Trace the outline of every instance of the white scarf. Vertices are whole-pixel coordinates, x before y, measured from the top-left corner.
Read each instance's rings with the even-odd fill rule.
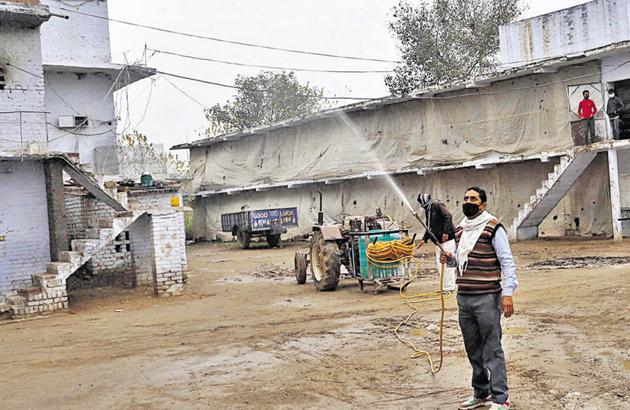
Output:
[[[459,271],[460,277],[466,269],[468,264],[468,256],[473,249],[488,222],[497,219],[491,214],[485,211],[473,219],[470,219],[466,217],[459,223],[463,230],[457,249],[457,258]]]

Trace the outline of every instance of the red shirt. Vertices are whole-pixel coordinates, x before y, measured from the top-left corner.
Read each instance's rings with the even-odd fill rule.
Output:
[[[578,113],[582,119],[589,119],[594,117],[597,112],[596,106],[593,100],[589,99],[583,99],[579,102],[578,109]]]

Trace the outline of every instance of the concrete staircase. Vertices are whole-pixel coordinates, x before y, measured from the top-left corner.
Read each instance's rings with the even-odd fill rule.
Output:
[[[75,272],[106,246],[110,244],[145,212],[141,211],[118,211],[113,218],[106,218],[98,220],[98,227],[93,229],[88,234],[90,239],[76,239],[71,241],[71,251],[63,251],[59,253],[59,261],[48,263],[46,273],[32,275],[32,287],[17,289],[17,295],[9,296],[4,304],[0,304],[0,315],[9,310],[13,318],[23,318],[37,315],[41,313],[64,309],[68,307],[66,284],[67,278]]]
[[[574,151],[565,156],[561,157],[560,163],[554,166],[554,171],[548,174],[548,179],[543,182],[541,187],[537,189],[535,195],[531,196],[529,202],[525,204],[511,225],[509,231],[510,238],[514,240],[524,240],[534,238],[538,236],[538,228],[544,219],[557,205],[560,201],[567,193],[580,176],[593,160],[598,152],[588,151]]]

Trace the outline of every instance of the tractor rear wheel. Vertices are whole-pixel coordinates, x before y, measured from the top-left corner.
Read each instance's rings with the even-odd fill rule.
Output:
[[[298,284],[302,284],[306,283],[307,269],[307,255],[301,252],[296,252],[294,258],[294,266],[295,270],[296,280]]]
[[[251,241],[251,235],[250,233],[245,231],[239,230],[237,234],[237,241],[239,245],[242,249],[248,249],[250,245]]]
[[[313,240],[310,252],[310,262],[312,278],[316,289],[320,291],[332,291],[336,289],[340,274],[340,261],[339,248],[336,242],[325,241],[318,232],[313,236]]]

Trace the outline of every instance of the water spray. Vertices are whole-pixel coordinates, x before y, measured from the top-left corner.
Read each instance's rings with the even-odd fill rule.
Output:
[[[422,351],[416,348],[412,342],[403,340],[398,333],[399,328],[417,313],[418,309],[414,307],[410,301],[414,297],[408,297],[402,294],[403,290],[407,285],[400,287],[401,296],[406,299],[407,304],[414,310],[407,318],[396,327],[395,333],[401,342],[405,343],[412,347],[415,352],[412,357],[419,357],[423,355],[427,355],[431,368],[431,373],[434,374],[440,371],[443,363],[443,341],[444,303],[443,279],[445,266],[442,262],[440,276],[440,286],[439,291],[441,303],[440,338],[440,361],[438,366],[434,368],[431,356],[428,352]],[[447,253],[433,233],[429,230],[427,226],[408,200],[401,189],[386,170],[377,155],[371,150],[367,150],[366,154],[372,161],[379,171],[379,176],[383,177],[411,212],[414,217],[426,230],[430,237],[441,252]],[[348,128],[354,136],[356,138],[361,141],[361,147],[370,147],[370,142],[361,132],[353,122],[349,119],[345,113],[337,111],[336,115]],[[320,204],[321,202],[321,192],[320,194]]]

